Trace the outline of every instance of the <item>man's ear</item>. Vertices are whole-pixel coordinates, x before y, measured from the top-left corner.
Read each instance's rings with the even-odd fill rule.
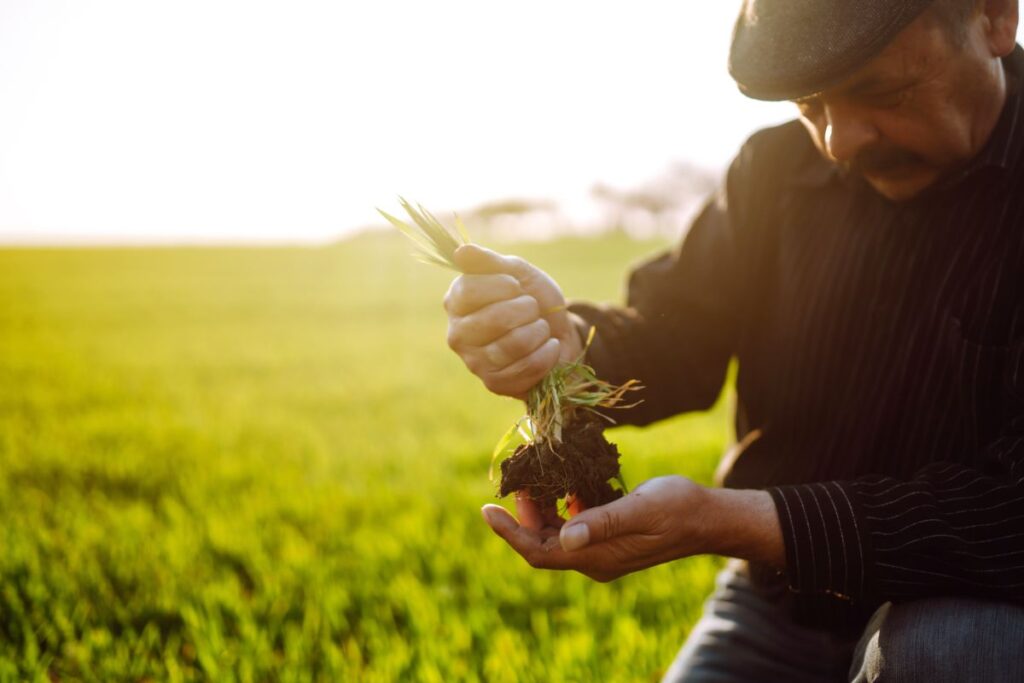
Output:
[[[1012,52],[1016,44],[1016,36],[1019,19],[1019,13],[1018,0],[981,0],[981,10],[986,21],[986,36],[989,47],[994,57],[1005,57]]]

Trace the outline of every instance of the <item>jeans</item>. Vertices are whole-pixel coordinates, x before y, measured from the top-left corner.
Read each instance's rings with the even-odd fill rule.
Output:
[[[776,599],[754,588],[739,562],[733,562],[718,575],[716,590],[706,604],[704,614],[663,679],[663,683],[723,683],[783,681],[787,683],[856,682],[946,683],[955,681],[1000,682],[1024,682],[1024,606],[966,598],[934,598],[898,604],[887,603],[877,610],[860,637],[845,639],[798,625],[790,619],[784,598]]]

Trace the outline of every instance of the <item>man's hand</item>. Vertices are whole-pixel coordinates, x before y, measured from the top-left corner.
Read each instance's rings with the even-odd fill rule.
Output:
[[[443,302],[449,317],[448,344],[462,359],[471,372],[480,377],[488,389],[497,394],[521,398],[561,360],[574,360],[582,350],[581,340],[565,309],[565,299],[559,287],[547,274],[520,258],[502,255],[475,245],[466,245],[455,251],[454,260],[463,273],[452,284]]]
[[[678,475],[650,479],[624,497],[606,505],[585,510],[568,521],[562,520],[554,510],[541,510],[526,497],[517,497],[518,522],[498,505],[485,505],[482,512],[489,525],[534,568],[576,570],[598,581],[610,581],[632,572],[683,557],[708,553],[738,557],[780,567],[784,566],[784,550],[775,506],[767,492],[708,489]]]

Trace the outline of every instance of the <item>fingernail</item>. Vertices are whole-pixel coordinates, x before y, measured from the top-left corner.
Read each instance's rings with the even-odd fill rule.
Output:
[[[496,530],[501,527],[505,527],[505,519],[503,515],[497,513],[497,508],[500,507],[492,504],[486,504],[481,509],[481,513],[485,520],[491,528]]]
[[[576,524],[563,526],[560,532],[559,537],[562,548],[567,551],[571,551],[579,549],[585,546],[589,543],[589,529],[585,523],[580,523]]]

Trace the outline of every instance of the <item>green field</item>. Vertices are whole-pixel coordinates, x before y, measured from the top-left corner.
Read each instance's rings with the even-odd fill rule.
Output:
[[[532,570],[484,525],[478,509],[495,495],[487,474],[491,448],[521,409],[516,402],[489,395],[445,346],[441,300],[451,274],[413,262],[396,234],[368,234],[328,248],[0,250],[0,680],[495,681],[656,681],[698,615],[718,561],[707,557],[681,561],[602,585],[580,576]],[[724,407],[710,415],[684,417],[644,430],[622,428],[609,433],[622,449],[627,483],[677,471],[707,482],[729,434]],[[658,245],[608,237],[508,247],[551,272],[571,296],[617,301],[625,266]]]

